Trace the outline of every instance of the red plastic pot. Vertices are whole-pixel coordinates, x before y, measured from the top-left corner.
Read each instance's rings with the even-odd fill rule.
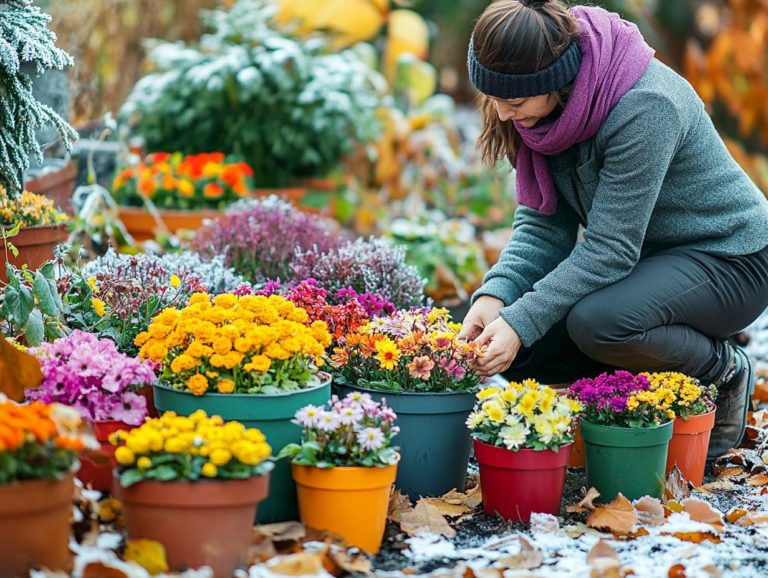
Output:
[[[557,451],[524,449],[513,451],[491,445],[474,439],[475,456],[479,464],[484,512],[488,515],[500,515],[507,520],[528,522],[533,512],[558,515],[560,509],[566,470],[573,443],[564,444]]]
[[[686,420],[679,417],[674,420],[672,439],[669,444],[668,455],[666,465],[666,474],[668,475],[676,463],[684,478],[698,487],[702,484],[711,432],[715,423],[715,409],[707,413],[691,417]]]
[[[114,458],[115,448],[109,442],[109,435],[120,430],[129,430],[135,427],[120,421],[107,420],[92,422],[95,439],[101,444],[100,456],[92,457],[84,453],[80,459],[81,465],[76,477],[86,486],[90,485],[92,489],[104,492],[112,492],[112,472],[117,463]]]

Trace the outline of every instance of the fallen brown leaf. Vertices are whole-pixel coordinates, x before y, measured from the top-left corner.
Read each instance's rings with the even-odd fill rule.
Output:
[[[158,541],[147,539],[127,540],[124,556],[125,561],[129,562],[133,562],[144,568],[148,572],[153,575],[168,571],[168,566],[164,546]]]
[[[437,507],[421,499],[412,511],[404,512],[400,514],[400,525],[402,530],[406,533],[411,536],[424,532],[430,532],[434,534],[441,534],[449,538],[453,538],[456,534],[455,530],[449,526],[446,520]]]
[[[667,574],[668,578],[686,578],[685,566],[682,564],[676,564],[670,567]]]
[[[404,512],[413,511],[408,496],[402,494],[399,489],[395,488],[394,487],[390,495],[387,518],[395,522],[400,522],[400,515]]]
[[[705,566],[700,569],[709,574],[710,578],[722,578],[722,571],[715,566],[710,564]]]
[[[552,514],[542,513],[532,513],[530,517],[530,529],[533,534],[556,534],[560,528],[558,518]]]
[[[695,532],[677,532],[670,534],[673,536],[681,540],[697,544],[699,544],[705,541],[709,541],[713,543],[721,543],[722,541],[717,535],[711,532],[703,532],[697,531]]]
[[[327,559],[333,563],[334,568],[329,570],[333,575],[338,576],[344,574],[367,574],[371,572],[372,568],[371,560],[360,550],[353,551],[341,549],[333,548],[327,553]]]
[[[733,482],[726,480],[720,480],[708,483],[701,486],[696,490],[706,493],[723,493],[732,492],[736,490],[736,486]]]
[[[679,513],[684,511],[684,507],[681,504],[674,500],[669,500],[665,505],[665,516],[670,515],[667,513]]]
[[[749,513],[745,510],[740,508],[733,508],[725,514],[725,520],[730,523],[736,523],[740,519]]]
[[[39,360],[34,356],[18,349],[14,346],[0,333],[0,393],[7,395],[12,400],[18,402],[24,401],[24,390],[37,387],[43,378]]]
[[[127,578],[127,575],[123,571],[113,567],[108,566],[101,562],[91,562],[84,567],[81,574],[82,578]]]
[[[668,475],[665,483],[663,500],[666,504],[670,499],[679,502],[691,494],[688,482],[686,481],[676,464]]]
[[[618,494],[618,496],[609,504],[597,507],[590,515],[587,520],[587,525],[594,528],[608,530],[615,534],[627,534],[632,531],[638,519],[637,513],[630,502],[622,494]]]
[[[590,578],[621,578],[621,563],[618,555],[614,548],[603,539],[600,539],[587,554],[587,562],[591,567]]]
[[[469,507],[462,503],[452,503],[451,501],[447,501],[443,498],[422,498],[422,500],[436,507],[443,516],[454,517],[459,517],[471,511]]]
[[[268,569],[273,573],[292,576],[311,575],[318,574],[324,567],[322,553],[314,552],[299,552],[299,553],[275,557],[267,562]]]
[[[750,425],[760,430],[768,429],[768,410],[763,409],[752,413],[749,420]]]
[[[585,497],[576,504],[567,506],[565,510],[569,513],[581,513],[596,509],[593,503],[600,495],[596,488],[591,487],[586,492]]]
[[[723,516],[722,513],[716,510],[708,503],[698,498],[686,498],[681,504],[692,520],[704,523],[710,525],[718,532],[722,532],[724,528]]]
[[[733,466],[721,469],[717,475],[718,479],[733,480],[737,478],[746,478],[747,474],[742,467],[738,466]]]
[[[306,529],[304,525],[299,522],[291,521],[293,522],[285,522],[261,525],[254,527],[253,532],[254,536],[258,535],[270,539],[275,542],[294,541],[301,541],[306,535]]]
[[[536,548],[523,534],[518,534],[518,539],[520,546],[520,551],[515,555],[502,558],[497,560],[497,564],[502,565],[505,569],[516,570],[529,570],[537,568],[543,564],[544,557],[540,549]]]
[[[639,523],[651,525],[662,525],[665,521],[664,507],[660,500],[645,495],[644,497],[633,502],[633,506],[637,512]]]
[[[736,525],[747,526],[768,523],[768,512],[748,512],[743,516],[736,520]]]
[[[462,574],[462,578],[502,578],[503,574],[503,568],[494,568],[492,565],[480,568],[474,568],[466,567]],[[451,578],[455,577],[457,573],[451,573]]]
[[[768,474],[757,474],[747,479],[747,484],[751,486],[764,486],[768,485]]]

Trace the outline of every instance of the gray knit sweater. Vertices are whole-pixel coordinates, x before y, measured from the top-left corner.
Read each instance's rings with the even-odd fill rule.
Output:
[[[538,340],[582,298],[627,276],[643,256],[672,247],[685,247],[723,255],[745,255],[768,246],[768,201],[729,154],[698,97],[689,82],[655,59],[632,89],[616,105],[595,136],[548,160],[558,196],[557,213],[549,217],[522,205],[516,210],[513,236],[496,263],[486,275],[482,287],[472,296],[491,295],[505,302],[500,315],[515,329],[525,347]],[[585,226],[584,242],[576,244],[578,224]]]

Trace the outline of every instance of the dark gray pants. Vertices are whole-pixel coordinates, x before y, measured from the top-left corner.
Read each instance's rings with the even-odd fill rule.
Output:
[[[748,326],[768,307],[768,247],[754,254],[734,257],[715,256],[700,251],[678,248],[657,253],[642,259],[625,279],[587,296],[575,305],[564,320],[557,324],[541,339],[529,348],[523,348],[504,377],[511,380],[534,378],[545,384],[570,383],[581,377],[593,377],[605,371],[621,368],[634,372],[647,371],[677,371],[699,378],[706,383],[716,381],[726,370],[726,338]]]

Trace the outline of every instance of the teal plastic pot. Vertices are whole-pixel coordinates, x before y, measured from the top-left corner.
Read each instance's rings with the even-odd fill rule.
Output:
[[[582,436],[584,441],[587,482],[589,486],[594,486],[600,493],[600,502],[611,502],[619,492],[632,501],[646,495],[658,498],[662,497],[665,479],[665,468],[669,443],[673,432],[673,421],[651,428],[633,428],[599,425],[582,418],[580,422]]]
[[[188,392],[176,390],[160,384],[154,385],[154,402],[160,412],[173,411],[180,415],[187,416],[201,408],[209,415],[220,415],[225,421],[236,420],[248,427],[261,429],[275,456],[287,444],[300,442],[302,429],[291,422],[297,410],[309,404],[322,405],[330,399],[330,376],[326,376],[320,384],[310,388],[294,392],[279,394],[227,394],[207,393],[201,396],[195,396]],[[258,506],[257,523],[269,523],[299,519],[298,504],[295,484],[292,478],[289,460],[279,460],[270,475],[270,485],[268,498]]]
[[[421,496],[440,496],[454,488],[463,492],[466,482],[467,468],[471,445],[470,433],[465,424],[467,418],[474,405],[475,397],[473,393],[460,392],[454,393],[406,393],[377,391],[363,387],[346,384],[336,386],[339,396],[343,397],[352,391],[368,392],[377,402],[384,398],[397,415],[396,425],[400,427],[400,432],[394,439],[393,444],[399,447],[401,456],[395,486],[415,501]]]

